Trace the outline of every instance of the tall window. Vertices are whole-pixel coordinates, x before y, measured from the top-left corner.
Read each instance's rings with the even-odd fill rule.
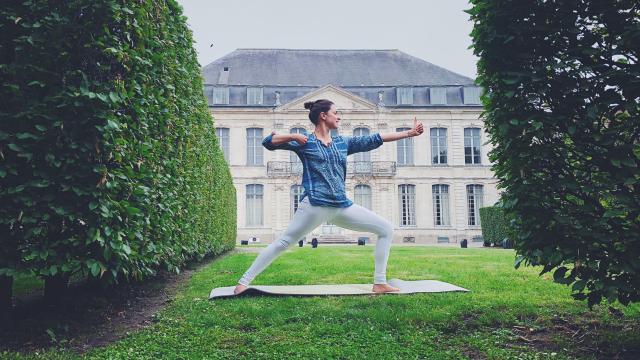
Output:
[[[464,128],[464,137],[465,159],[465,164],[481,164],[480,143],[480,128]]]
[[[480,226],[480,219],[479,210],[483,205],[483,185],[471,184],[473,185],[467,185],[467,192],[468,214],[468,225],[476,226]]]
[[[431,128],[430,131],[431,148],[432,164],[437,164],[442,165],[447,164],[447,128]]]
[[[437,226],[446,226],[450,225],[449,204],[449,186],[444,184],[436,184],[432,186],[433,204],[434,224]]]
[[[247,128],[247,166],[259,166],[263,165],[263,156],[262,137],[263,129],[259,128]]]
[[[263,185],[259,184],[247,184],[246,187],[246,226],[263,226]]]
[[[216,128],[216,135],[219,140],[220,146],[222,150],[224,155],[224,159],[228,162],[229,162],[229,129],[227,128]]]
[[[356,185],[354,193],[354,202],[357,204],[370,210],[372,209],[371,202],[371,197],[372,193],[371,191],[371,187],[367,185]]]
[[[250,105],[262,105],[263,101],[263,88],[261,87],[248,87],[247,90],[247,104]]]
[[[397,104],[400,105],[409,105],[413,104],[413,88],[409,87],[399,87],[395,90],[397,90]]]
[[[409,166],[413,165],[413,138],[405,138],[403,139],[397,140],[397,166]],[[396,131],[399,132],[410,130],[412,128],[397,128]]]
[[[447,104],[446,97],[446,88],[444,87],[435,87],[429,89],[430,101],[431,105],[443,105]]]
[[[227,87],[214,87],[213,90],[213,104],[229,104],[229,88]]]
[[[292,173],[297,174],[301,174],[302,172],[302,162],[301,162],[299,157],[298,156],[294,151],[289,151]],[[305,130],[304,128],[291,128],[290,130],[290,134],[303,134]]]
[[[302,196],[303,190],[301,189],[303,189],[301,185],[292,185],[291,188],[291,210],[292,208],[291,217],[292,217],[297,210],[299,205],[301,194]]]
[[[400,226],[416,226],[415,217],[415,185],[404,184],[399,186]]]
[[[355,173],[362,173],[367,174],[371,173],[372,169],[372,165],[370,159],[370,152],[361,152],[359,153],[353,154],[353,168]],[[356,128],[353,132],[353,136],[364,136],[369,135],[369,128]]]

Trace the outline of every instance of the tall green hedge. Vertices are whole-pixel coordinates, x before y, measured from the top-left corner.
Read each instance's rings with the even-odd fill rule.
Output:
[[[162,268],[175,271],[189,259],[220,253],[233,247],[236,235],[235,192],[230,173],[218,145],[212,120],[203,91],[200,69],[192,43],[192,36],[179,5],[173,0],[147,1],[21,1],[4,4],[0,9],[0,75],[2,79],[0,121],[0,231],[3,239],[0,249],[0,275],[8,276],[26,269],[46,278],[64,277],[81,270],[111,282],[121,277],[142,279]]]
[[[509,226],[510,221],[508,217],[504,212],[500,206],[492,206],[480,208],[481,225],[482,229],[482,234],[484,241],[496,245],[502,245],[505,238],[509,239],[511,243],[515,240],[515,235]]]
[[[587,299],[590,306],[605,299],[625,304],[640,300],[640,64],[640,8],[637,1],[628,0],[610,1],[544,1],[472,0],[473,7],[469,12],[474,23],[473,36],[474,53],[478,56],[478,82],[486,91],[483,97],[485,125],[494,148],[490,153],[493,169],[503,190],[503,207],[514,219],[514,229],[518,235],[515,244],[518,255],[516,266],[522,263],[543,266],[543,273],[554,270],[554,281],[571,285],[575,299]]]

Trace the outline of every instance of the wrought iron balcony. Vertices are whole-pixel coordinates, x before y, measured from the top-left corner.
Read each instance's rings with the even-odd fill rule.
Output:
[[[385,177],[391,177],[396,175],[396,161],[347,161],[347,176],[362,176]],[[303,170],[301,162],[269,161],[267,164],[267,175],[271,177],[284,177],[302,175]]]

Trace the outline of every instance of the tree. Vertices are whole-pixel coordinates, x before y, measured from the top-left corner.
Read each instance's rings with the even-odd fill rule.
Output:
[[[589,307],[605,299],[626,304],[640,299],[640,146],[640,67],[638,63],[640,44],[640,6],[637,1],[544,1],[472,0],[473,8],[468,11],[475,26],[472,33],[474,52],[478,57],[478,82],[485,90],[483,97],[485,125],[494,148],[489,155],[503,191],[502,208],[513,217],[511,225],[518,234],[515,245],[517,251],[516,268],[522,263],[543,266],[541,274],[554,270],[554,280],[571,286],[575,299],[588,299]]]

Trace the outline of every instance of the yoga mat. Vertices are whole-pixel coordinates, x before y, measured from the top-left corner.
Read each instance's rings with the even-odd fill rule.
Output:
[[[282,285],[251,285],[239,295],[234,295],[233,291],[236,286],[214,288],[210,294],[210,299],[219,298],[263,295],[278,296],[317,296],[340,295],[374,295],[446,292],[456,291],[467,292],[468,290],[448,283],[435,280],[424,280],[406,281],[398,279],[393,279],[388,282],[391,286],[398,287],[400,291],[379,294],[372,291],[372,284],[352,284],[330,285],[294,285],[290,286]]]

